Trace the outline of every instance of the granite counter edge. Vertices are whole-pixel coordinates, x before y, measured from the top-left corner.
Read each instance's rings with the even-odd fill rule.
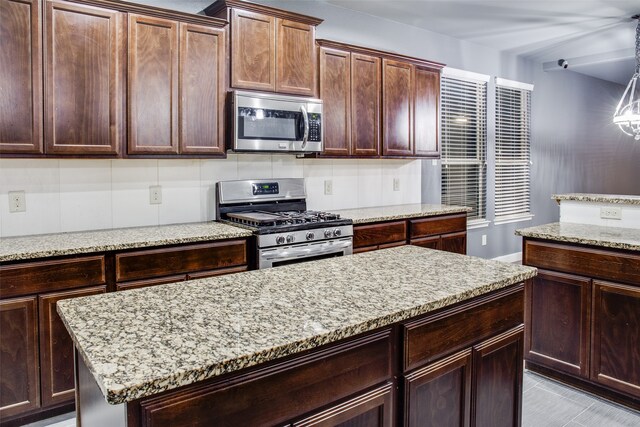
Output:
[[[408,213],[386,214],[353,219],[353,224],[355,225],[371,223],[405,219],[426,218],[436,216],[452,214],[466,213],[472,210],[469,208],[452,208],[450,209],[445,209],[425,212],[419,211]]]
[[[558,242],[571,243],[609,248],[636,251],[640,251],[640,245],[629,243],[608,241],[606,240],[591,239],[568,236],[559,236],[555,234],[540,232],[521,230],[516,230],[515,233],[518,236]]]

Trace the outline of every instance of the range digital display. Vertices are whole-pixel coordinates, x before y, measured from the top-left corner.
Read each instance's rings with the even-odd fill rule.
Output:
[[[272,182],[274,183],[269,183],[253,184],[253,195],[277,194],[279,194],[279,187],[277,182]]]

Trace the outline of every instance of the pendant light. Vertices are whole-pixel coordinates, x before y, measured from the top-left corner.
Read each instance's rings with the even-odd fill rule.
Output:
[[[635,72],[627,86],[625,91],[615,111],[613,119],[613,123],[618,125],[623,132],[628,135],[633,136],[635,140],[640,141],[640,15],[635,15],[631,18],[639,20],[636,27],[635,50],[636,67]]]

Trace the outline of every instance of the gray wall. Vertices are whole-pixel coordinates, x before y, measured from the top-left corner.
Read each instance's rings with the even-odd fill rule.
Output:
[[[325,20],[317,29],[317,36],[396,52],[442,62],[452,67],[534,84],[532,100],[532,136],[531,205],[534,216],[532,220],[470,230],[468,236],[468,254],[489,258],[521,251],[521,239],[513,234],[516,229],[559,220],[559,210],[557,204],[549,198],[553,193],[578,192],[640,194],[640,144],[625,136],[611,122],[611,117],[624,88],[618,85],[578,74],[570,71],[544,72],[541,64],[530,62],[492,49],[414,27],[318,2],[282,0],[272,1],[263,0],[259,2],[319,17]],[[488,88],[488,149],[487,216],[490,221],[494,216],[494,157],[493,153],[495,134],[495,86],[492,79]],[[440,203],[440,162],[423,161],[422,187],[423,203]],[[487,234],[487,246],[481,246],[481,236]]]

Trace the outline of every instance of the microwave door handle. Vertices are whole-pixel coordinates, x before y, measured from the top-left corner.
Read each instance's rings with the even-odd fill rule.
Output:
[[[304,150],[306,146],[308,140],[309,128],[309,121],[307,112],[304,106],[300,106],[300,110],[302,114],[304,123],[304,131],[301,148]]]

